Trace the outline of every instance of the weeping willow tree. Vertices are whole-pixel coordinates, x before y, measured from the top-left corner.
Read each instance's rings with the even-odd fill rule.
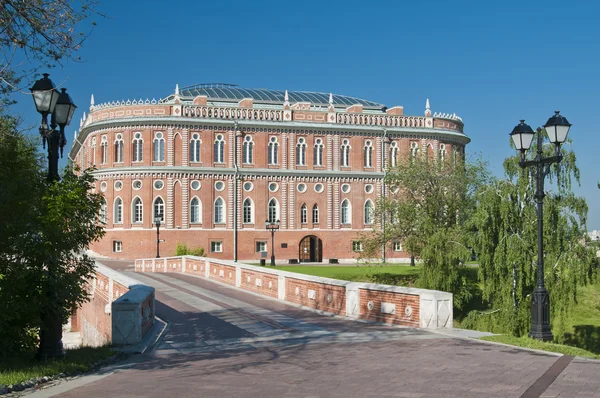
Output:
[[[377,257],[380,252],[382,244],[390,246],[397,242],[401,242],[406,252],[420,260],[425,268],[417,283],[421,287],[431,289],[447,291],[454,293],[454,306],[460,310],[472,295],[467,281],[459,270],[471,252],[467,245],[466,221],[473,212],[474,194],[490,177],[483,162],[465,163],[461,156],[454,156],[452,160],[443,161],[420,157],[409,159],[388,172],[386,180],[390,193],[387,197],[379,199],[375,209],[376,215],[381,222],[373,231],[361,237],[366,246],[362,257],[370,258]]]
[[[470,240],[479,258],[479,278],[484,299],[489,306],[489,311],[484,312],[472,311],[462,325],[466,327],[521,336],[527,334],[531,320],[531,297],[536,281],[537,247],[537,216],[535,198],[535,178],[532,169],[522,169],[519,165],[519,157],[513,156],[504,161],[505,178],[479,188],[475,195],[476,205],[468,223],[472,232]],[[549,180],[552,191],[546,193],[543,204],[545,283],[550,294],[552,330],[556,340],[561,341],[565,331],[565,316],[577,298],[577,289],[592,280],[595,261],[593,254],[583,243],[586,232],[585,226],[588,208],[584,198],[578,197],[571,190],[573,182],[579,183],[580,174],[576,164],[576,155],[562,147],[563,162],[551,166]],[[544,156],[552,156],[555,148],[549,144],[543,148]],[[538,149],[535,141],[529,153],[533,156]]]

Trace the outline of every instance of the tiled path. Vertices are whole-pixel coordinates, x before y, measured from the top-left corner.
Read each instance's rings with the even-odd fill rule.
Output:
[[[179,397],[525,397],[600,397],[600,362],[575,359],[570,362],[564,359],[565,368],[555,365],[560,372],[553,382],[549,369],[561,358],[551,354],[528,351],[415,329],[390,327],[349,321],[317,314],[188,275],[147,273],[131,275],[139,280],[156,288],[157,315],[170,323],[162,340],[152,352],[135,358],[106,377],[59,394],[64,397],[144,396]],[[122,263],[106,262],[109,266],[129,272]]]

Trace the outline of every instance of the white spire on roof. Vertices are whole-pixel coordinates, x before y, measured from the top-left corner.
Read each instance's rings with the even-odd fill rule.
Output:
[[[329,95],[329,104],[332,105],[333,105],[333,97],[331,92]]]
[[[428,97],[426,100],[426,109],[430,109],[430,103]]]
[[[289,103],[289,97],[288,92],[289,91],[285,90],[284,97],[284,104],[282,105],[287,106],[291,105]]]
[[[179,88],[178,84],[176,84],[175,93],[175,95],[179,95]]]
[[[426,117],[430,117],[431,116],[430,103],[428,97],[426,100],[426,108],[424,113]]]
[[[95,95],[91,94],[91,100],[90,105],[92,108],[95,104],[94,96]]]

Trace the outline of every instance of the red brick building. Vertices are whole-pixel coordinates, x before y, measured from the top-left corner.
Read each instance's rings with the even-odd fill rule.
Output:
[[[192,248],[203,247],[210,257],[256,261],[271,252],[271,237],[265,226],[265,220],[280,220],[280,229],[275,235],[275,253],[278,260],[323,261],[333,258],[341,260],[354,259],[361,248],[357,235],[374,227],[377,222],[371,213],[377,198],[390,190],[383,182],[385,170],[403,157],[421,155],[442,158],[464,153],[464,147],[470,140],[463,132],[463,121],[455,115],[431,113],[428,102],[423,116],[405,116],[401,105],[389,108],[375,102],[345,96],[311,92],[289,92],[261,89],[243,89],[233,85],[212,84],[186,87],[158,101],[140,100],[94,104],[93,96],[89,114],[83,117],[68,158],[82,167],[96,166],[96,189],[107,199],[102,213],[107,229],[105,237],[91,248],[97,253],[117,258],[140,258],[152,256],[156,251],[155,214],[163,213],[161,256],[174,255],[177,243],[185,243]],[[399,242],[385,249],[388,262],[407,258]]]

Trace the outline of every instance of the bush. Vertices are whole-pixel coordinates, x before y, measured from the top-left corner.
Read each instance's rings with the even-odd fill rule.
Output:
[[[190,255],[197,256],[203,256],[204,254],[204,248],[201,247],[193,249],[188,248],[187,244],[183,243],[182,244],[178,243],[177,242],[176,251],[176,256]]]

